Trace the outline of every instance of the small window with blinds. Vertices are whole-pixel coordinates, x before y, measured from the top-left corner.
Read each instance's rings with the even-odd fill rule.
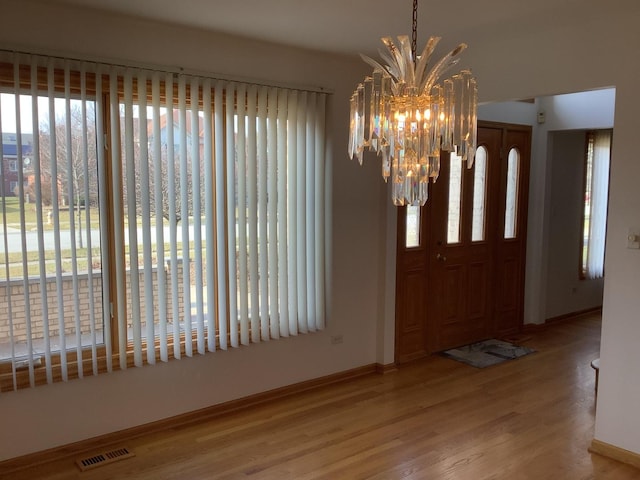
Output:
[[[164,72],[20,54],[5,54],[0,60],[0,131],[3,139],[0,172],[0,200],[4,241],[0,248],[3,269],[0,278],[0,390],[9,390],[169,360],[323,329],[324,325],[324,130],[325,94]],[[11,182],[16,182],[17,192],[8,192]]]

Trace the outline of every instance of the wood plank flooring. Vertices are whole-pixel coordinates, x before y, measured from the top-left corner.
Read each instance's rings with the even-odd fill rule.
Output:
[[[535,354],[481,370],[438,356],[415,362],[386,375],[372,375],[293,396],[203,422],[130,440],[126,444],[137,456],[81,474],[70,458],[11,475],[12,480],[107,479],[256,479],[260,480],[363,479],[389,480],[402,479],[560,479],[640,479],[640,471],[586,451],[593,437],[595,405],[594,374],[589,362],[599,355],[600,316],[592,315],[564,321],[534,334],[521,343],[537,350]]]

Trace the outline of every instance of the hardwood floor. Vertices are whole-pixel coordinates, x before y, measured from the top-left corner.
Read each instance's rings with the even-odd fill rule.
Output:
[[[11,475],[12,480],[33,479],[217,479],[419,479],[640,479],[640,471],[586,451],[593,437],[595,400],[593,371],[589,362],[599,355],[600,317],[592,315],[560,322],[533,334],[521,344],[535,348],[538,353],[481,370],[438,356],[415,362],[386,375],[373,375],[315,390],[203,422],[131,440],[125,443],[137,456],[81,474],[70,458]]]

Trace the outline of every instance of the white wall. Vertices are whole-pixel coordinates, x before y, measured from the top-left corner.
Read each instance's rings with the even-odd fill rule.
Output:
[[[471,64],[478,79],[482,102],[535,97],[615,86],[615,139],[612,152],[609,213],[605,269],[607,273],[604,290],[600,382],[597,406],[595,437],[599,440],[640,454],[640,369],[640,322],[638,316],[640,309],[640,250],[626,250],[628,227],[640,224],[640,191],[637,187],[640,177],[640,163],[638,159],[637,113],[640,108],[640,97],[637,93],[637,79],[640,74],[640,57],[636,54],[640,41],[640,1],[611,2],[609,13],[594,20],[584,17],[573,27],[560,22],[538,33],[516,32],[508,39],[495,37],[469,47],[464,64]],[[531,215],[532,210],[544,208],[545,192],[541,185],[532,185],[532,200],[529,205],[531,222],[534,217],[538,223],[529,225],[529,229],[543,229],[542,220]],[[542,254],[537,256],[535,264],[528,256],[527,265],[543,264]],[[539,311],[532,320],[544,318]]]
[[[582,216],[584,212],[584,177],[586,130],[573,130],[551,132],[549,136],[549,152],[551,171],[548,239],[545,318],[548,319],[601,306],[602,302],[604,279],[579,279],[579,251],[583,236]]]
[[[559,311],[557,298],[547,299],[547,288],[549,276],[553,274],[553,269],[549,272],[549,264],[556,260],[549,258],[551,234],[553,170],[554,160],[549,144],[550,140],[550,132],[568,130],[584,129],[611,128],[614,122],[615,98],[615,88],[604,89],[540,97],[536,102],[537,110],[544,113],[545,122],[536,126],[532,147],[536,153],[531,169],[530,205],[528,226],[530,234],[528,240],[527,265],[527,294],[525,301],[525,323],[543,323],[545,319],[556,315],[548,315],[547,303],[556,304],[555,311]],[[593,284],[587,288],[594,288]]]
[[[546,319],[600,305],[603,285],[602,280],[577,282],[577,239],[573,247],[573,253],[567,237],[570,218],[565,217],[574,213],[566,211],[558,212],[557,208],[567,207],[566,202],[559,207],[557,196],[568,195],[570,191],[561,185],[567,180],[572,180],[572,186],[581,188],[582,178],[578,172],[578,178],[566,177],[554,178],[554,166],[558,163],[558,174],[562,176],[563,151],[554,152],[551,146],[552,132],[586,129],[609,128],[613,126],[615,102],[615,88],[602,89],[568,94],[541,96],[532,103],[509,101],[483,104],[479,108],[478,117],[483,120],[532,125],[532,139],[530,177],[524,320],[525,324],[543,324]],[[544,123],[538,123],[538,112],[544,113]]]
[[[322,87],[331,91],[327,115],[330,204],[328,287],[329,295],[327,329],[321,333],[301,336],[149,367],[4,394],[0,394],[0,461],[5,459],[145,423],[298,382],[375,363],[379,350],[383,358],[389,358],[388,345],[377,343],[377,327],[383,328],[378,300],[383,289],[385,215],[378,210],[384,195],[384,184],[373,161],[362,167],[347,159],[348,99],[354,87],[367,70],[366,65],[353,59],[282,47],[198,31],[58,7],[24,1],[1,1],[0,6],[3,26],[0,30],[0,47],[155,64],[286,85]],[[343,344],[331,345],[330,337],[333,333],[343,335]]]
[[[381,289],[394,288],[392,261],[386,258],[387,233],[394,225],[378,208],[384,195],[376,163],[361,168],[345,159],[348,95],[364,71],[357,57],[346,59],[211,34],[65,9],[55,9],[43,3],[34,9],[31,0],[0,0],[3,27],[0,31],[0,46],[12,45],[176,66],[285,83],[319,85],[333,90],[327,120],[331,141],[330,158],[332,203],[329,326],[327,332],[142,369],[1,395],[0,460],[154,420],[246,395],[388,358],[394,320],[389,305],[379,308],[381,295],[388,299],[394,295]],[[640,64],[637,48],[640,44],[640,1],[622,0],[611,3],[611,11],[596,21],[582,17],[573,27],[558,19],[541,34],[530,28],[508,29],[509,39],[492,33],[465,51],[465,66],[472,66],[479,81],[482,103],[616,86],[615,139],[613,153],[603,321],[601,382],[597,408],[596,439],[640,453],[640,371],[640,323],[636,312],[640,311],[640,252],[625,249],[628,226],[639,224],[640,199],[636,117],[640,106],[637,86]],[[529,205],[530,210],[544,206],[544,188]],[[344,344],[331,347],[328,334],[343,333]]]
[[[525,125],[531,125],[535,130],[537,108],[535,103],[524,101],[503,101],[505,102],[487,103],[479,105],[478,110],[478,119],[482,120]],[[535,154],[532,151],[532,156]]]

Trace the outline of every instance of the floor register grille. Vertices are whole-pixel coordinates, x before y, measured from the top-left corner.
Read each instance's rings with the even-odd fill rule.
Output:
[[[84,471],[96,468],[111,463],[135,456],[135,455],[132,451],[125,447],[122,447],[111,450],[87,457],[81,458],[76,460],[77,465],[81,471]]]

